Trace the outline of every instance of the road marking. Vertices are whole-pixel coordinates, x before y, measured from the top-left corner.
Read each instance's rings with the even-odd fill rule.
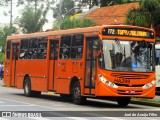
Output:
[[[75,120],[89,120],[89,119],[77,117],[64,117],[67,118]]]
[[[118,117],[99,117],[101,118],[109,120],[125,120]]]
[[[24,104],[36,106],[44,108],[51,109],[52,111],[55,110],[53,111],[59,110],[51,107],[48,107],[34,104],[32,104],[24,102],[13,100],[1,98],[0,99],[5,100],[6,100],[19,103],[23,103]]]
[[[52,120],[47,118],[42,117],[28,117],[28,118],[36,120]]]
[[[1,103],[5,103],[6,102],[0,101],[0,105]]]
[[[0,116],[0,120],[10,120],[2,117],[1,118]]]
[[[2,98],[0,98],[1,100],[5,100],[14,102],[26,104],[33,105],[35,104],[32,104],[24,102],[13,100]]]
[[[3,106],[1,107],[6,106],[38,106],[36,105],[0,105],[0,107]]]
[[[58,106],[56,107],[61,106],[66,106],[64,104],[66,103],[62,104],[62,102],[56,102],[53,104],[54,103],[42,102],[38,102],[36,103],[44,104],[48,104],[54,106]]]

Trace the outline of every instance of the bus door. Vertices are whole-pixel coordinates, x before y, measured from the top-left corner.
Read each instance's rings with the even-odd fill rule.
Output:
[[[16,82],[15,78],[16,80],[16,65],[18,58],[19,47],[19,43],[12,43],[12,56],[11,60],[12,58],[11,62],[12,60],[11,65],[12,63],[11,68],[11,86],[15,86],[16,85],[15,80]]]
[[[98,37],[88,37],[86,40],[86,66],[85,71],[86,69],[85,74],[85,94],[95,94],[95,88],[96,72],[96,60],[97,50],[97,46],[96,46],[99,40],[98,41]]]
[[[57,70],[56,69],[58,68],[56,68],[58,56],[58,42],[60,42],[56,39],[51,39],[50,42],[50,56],[49,60],[50,58],[49,63],[49,82],[48,86],[49,90],[54,90],[55,88],[54,89],[55,81],[55,76],[57,73],[56,74]]]

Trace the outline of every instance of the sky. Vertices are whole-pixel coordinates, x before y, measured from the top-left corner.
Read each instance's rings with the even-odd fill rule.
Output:
[[[10,4],[9,2],[8,6],[4,6],[0,5],[0,24],[10,24],[10,14],[7,12],[9,12],[10,8]],[[17,6],[16,0],[13,0],[13,6],[12,4],[13,10],[12,14],[13,18],[12,17],[14,23],[15,18],[19,16],[20,16],[20,14],[21,10],[25,7],[21,5],[22,6],[17,7],[16,4]],[[47,15],[48,23],[45,24],[43,28],[44,31],[48,29],[51,29],[53,24],[53,20],[54,20],[52,16],[53,16],[52,13],[53,15],[52,11],[49,11]],[[4,11],[5,12],[7,13],[7,16],[4,15]]]

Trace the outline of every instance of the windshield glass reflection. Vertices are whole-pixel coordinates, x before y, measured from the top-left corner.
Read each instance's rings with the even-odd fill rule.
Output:
[[[153,58],[152,60],[154,54],[152,53],[154,48],[153,45],[155,44],[143,41],[121,41],[117,39],[115,40],[103,40],[102,52],[100,57],[99,60],[99,66],[102,68],[110,70],[123,71],[130,71],[145,72],[149,72],[153,71]]]

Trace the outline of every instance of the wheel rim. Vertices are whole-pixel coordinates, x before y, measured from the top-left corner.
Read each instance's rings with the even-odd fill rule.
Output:
[[[80,94],[80,90],[78,86],[76,86],[74,90],[74,101],[77,102],[81,99]]]
[[[75,98],[80,98],[80,90],[77,86],[75,89]]]

